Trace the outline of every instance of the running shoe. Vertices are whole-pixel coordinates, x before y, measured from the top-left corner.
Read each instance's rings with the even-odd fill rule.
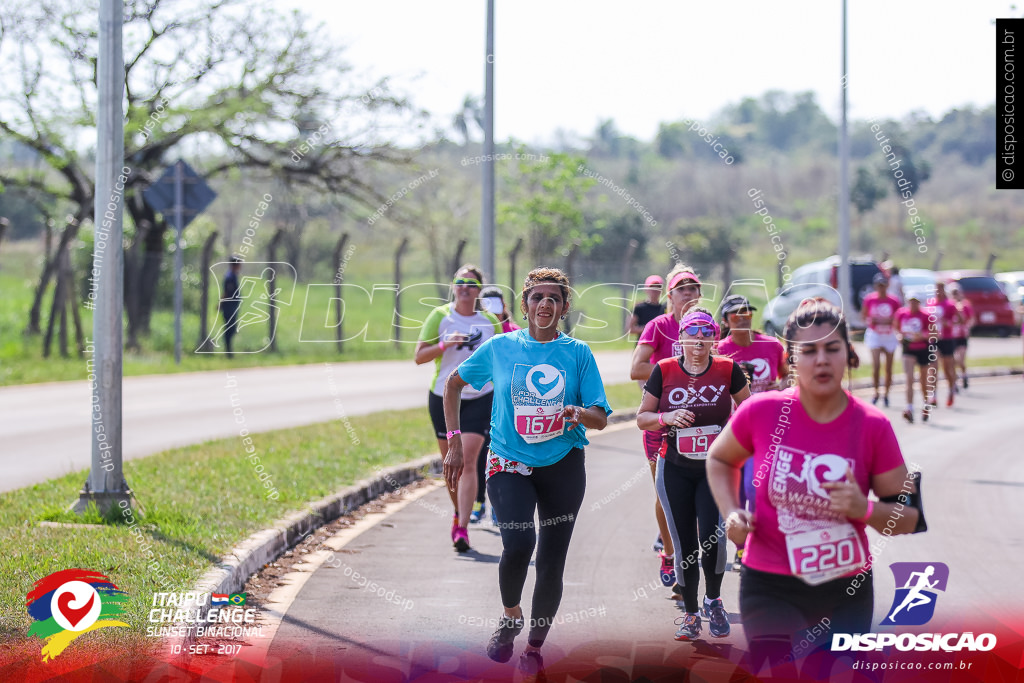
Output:
[[[962,380],[963,388],[966,390],[968,387],[968,376],[964,373]]]
[[[913,424],[914,421],[912,409],[908,408],[908,409],[904,410],[903,415],[904,419],[906,419],[908,423]]]
[[[954,397],[953,393],[950,393],[947,399],[946,406],[951,408],[954,404]]]
[[[656,540],[652,546],[652,549],[656,552],[660,553],[664,551],[664,546],[661,535],[659,534]]]
[[[711,636],[718,638],[727,637],[730,633],[731,629],[727,613],[724,608],[721,598],[713,600],[710,604],[705,602],[702,610],[703,616],[709,620],[709,632]]]
[[[741,571],[742,565],[742,561],[744,550],[743,548],[738,548],[735,557],[732,568],[733,570],[738,572]]]
[[[875,394],[872,400],[872,404],[876,406],[880,398],[878,394]]]
[[[669,587],[675,584],[674,559],[669,559],[663,552],[661,555],[661,561],[660,576],[663,586]]]
[[[457,552],[462,553],[467,552],[470,548],[468,537],[468,531],[465,527],[457,526],[453,532],[453,544]]]
[[[484,516],[486,508],[485,504],[478,501],[474,502],[474,506],[470,516],[470,523],[479,523]]]
[[[539,650],[527,650],[520,657],[518,668],[523,674],[530,675],[536,675],[542,672],[544,668],[543,659]]]
[[[497,662],[504,663],[510,660],[514,651],[514,638],[522,631],[525,621],[521,618],[515,619],[503,614],[498,624],[498,628],[492,635],[486,649],[488,657]]]
[[[886,408],[890,407],[889,396],[887,395],[883,397],[883,403]]]
[[[676,600],[683,600],[683,588],[680,584],[676,583],[671,588],[673,596]]]
[[[928,420],[931,406],[927,403],[922,410],[922,422],[927,422]]]
[[[680,641],[692,641],[698,638],[701,633],[701,619],[699,615],[687,613],[685,616],[676,619],[675,623],[680,626],[675,635],[675,640]]]

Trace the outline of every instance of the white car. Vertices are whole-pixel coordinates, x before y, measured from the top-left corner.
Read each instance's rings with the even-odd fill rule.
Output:
[[[1003,289],[1015,313],[1015,321],[1017,326],[1020,327],[1022,323],[1022,316],[1024,316],[1024,271],[996,273],[995,278]]]
[[[930,297],[935,296],[937,277],[935,271],[929,269],[909,268],[900,269],[899,276],[902,282],[903,297],[904,303],[912,295],[917,295],[922,303],[926,303]]]

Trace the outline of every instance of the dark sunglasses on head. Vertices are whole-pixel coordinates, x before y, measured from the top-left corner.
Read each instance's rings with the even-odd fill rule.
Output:
[[[702,326],[692,325],[684,328],[682,331],[688,335],[693,336],[701,336],[705,338],[713,338],[715,334],[714,328],[707,326]]]
[[[478,287],[480,287],[481,283],[479,280],[467,278],[457,278],[453,280],[453,285],[459,286],[460,285]]]
[[[728,312],[731,315],[748,316],[752,316],[752,311],[748,309],[739,309]]]

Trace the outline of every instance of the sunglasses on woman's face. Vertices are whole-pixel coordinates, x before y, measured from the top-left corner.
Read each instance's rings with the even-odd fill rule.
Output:
[[[480,287],[481,283],[479,280],[467,278],[457,278],[453,280],[453,285],[460,286],[465,286]]]
[[[714,338],[715,332],[713,328],[709,326],[699,326],[693,325],[686,327],[682,330],[685,334],[696,337],[702,337],[706,339]]]

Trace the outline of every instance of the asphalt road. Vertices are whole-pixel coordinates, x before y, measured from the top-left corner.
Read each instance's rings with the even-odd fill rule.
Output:
[[[336,555],[342,561],[313,570],[289,606],[268,652],[267,671],[304,657],[334,662],[332,672],[358,661],[376,671],[464,671],[468,660],[481,672],[512,674],[489,663],[482,651],[500,613],[496,563],[502,549],[497,531],[487,523],[469,528],[473,552],[455,555],[448,538],[449,504],[444,490],[436,489],[349,541]],[[1024,397],[1024,386],[1019,377],[976,380],[952,409],[941,408],[928,424],[905,425],[895,404],[889,411],[906,460],[921,466],[928,533],[891,539],[876,558],[874,626],[884,617],[895,590],[888,563],[900,561],[945,562],[950,568],[949,586],[925,631],[982,630],[1020,618],[1024,596],[1013,588],[1015,572],[1024,562],[1024,545],[1018,521],[1024,517],[1024,467],[1016,427]],[[695,668],[712,678],[732,670],[729,660],[744,643],[738,607],[738,573],[726,573],[723,599],[732,616],[733,632],[728,638],[685,645],[672,639],[679,610],[657,580],[657,559],[650,546],[657,532],[652,515],[653,487],[640,450],[640,435],[632,423],[595,435],[587,451],[587,491],[569,552],[560,616],[544,648],[547,663],[556,662],[570,654],[610,663],[640,658],[669,658],[683,652]],[[396,604],[363,586],[354,576],[365,577],[408,603]],[[527,617],[534,579],[531,568],[524,597]],[[525,642],[525,633],[517,640],[516,660]]]
[[[123,459],[128,460],[153,454],[169,448],[200,443],[207,440],[236,436],[239,428],[231,411],[240,406],[250,433],[287,428],[383,410],[424,406],[433,365],[417,366],[410,360],[327,364],[242,369],[230,372],[223,371],[132,377],[123,381]],[[90,462],[90,387],[83,381],[0,387],[0,472],[0,493],[87,468]],[[597,351],[596,356],[605,383],[628,382],[629,351]],[[976,338],[971,341],[971,357],[1021,356],[1021,339]],[[861,359],[871,362],[861,348]]]

